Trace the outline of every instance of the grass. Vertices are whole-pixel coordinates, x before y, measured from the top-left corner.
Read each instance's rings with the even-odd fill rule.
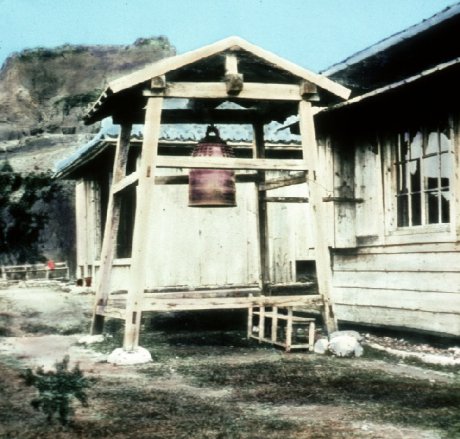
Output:
[[[231,387],[237,400],[247,402],[305,405],[310,404],[333,405],[339,404],[346,407],[357,407],[360,414],[369,420],[378,420],[409,426],[431,428],[443,430],[449,437],[460,437],[460,383],[452,384],[438,383],[392,375],[381,371],[360,369],[356,360],[316,357],[313,361],[282,359],[277,362],[258,363],[249,365],[205,366],[181,366],[179,372],[189,377],[196,386]]]
[[[19,391],[11,386],[11,378],[6,384],[0,372],[0,391],[8,400],[0,409],[5,411],[3,418],[7,434],[0,434],[0,438],[52,438],[59,439],[88,438],[143,438],[252,439],[353,438],[372,437],[357,426],[364,422],[389,424],[421,429],[437,429],[444,438],[460,438],[460,381],[450,378],[447,383],[403,376],[393,364],[402,362],[400,358],[366,347],[364,359],[349,359],[303,354],[288,355],[269,346],[246,340],[244,331],[180,326],[180,330],[169,328],[169,322],[157,320],[156,326],[145,319],[140,344],[152,353],[154,363],[136,368],[140,375],[133,381],[132,369],[126,378],[120,368],[118,376],[102,376],[89,392],[90,409],[79,409],[76,422],[67,430],[42,425],[36,417],[29,416],[21,423],[18,413],[28,413],[24,402],[17,398]],[[123,321],[108,319],[105,326],[105,341],[90,346],[105,354],[123,345]],[[324,406],[322,417],[300,417],[282,416],[279,408],[298,407],[310,414],[315,406]],[[270,353],[270,359],[261,361],[243,355],[258,352]],[[385,370],[398,371],[397,375],[381,370],[381,360],[388,364]],[[379,367],[372,367],[372,360],[379,360]],[[341,416],[328,415],[339,409]]]

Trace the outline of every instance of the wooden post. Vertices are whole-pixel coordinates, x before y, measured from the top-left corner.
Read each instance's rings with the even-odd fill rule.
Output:
[[[288,353],[291,349],[292,343],[292,339],[293,319],[293,309],[290,305],[288,308],[287,306],[287,312],[286,335],[286,347],[285,349]]]
[[[272,308],[272,312],[273,316],[272,319],[271,338],[272,342],[276,342],[277,340],[278,320],[278,308],[277,306],[273,306]]]
[[[116,148],[113,170],[113,175],[108,204],[101,255],[101,262],[96,293],[91,331],[93,335],[102,333],[104,322],[104,316],[97,314],[98,307],[106,304],[110,290],[110,282],[113,260],[115,256],[116,244],[120,215],[120,197],[113,192],[114,185],[124,177],[126,173],[126,169],[132,125],[130,124],[122,124]]]
[[[265,334],[265,307],[263,304],[259,309],[259,332],[258,339],[259,343],[263,341]]]
[[[253,331],[252,329],[253,327],[253,307],[251,303],[248,308],[248,313],[247,332],[247,337],[249,340],[251,336]],[[250,297],[252,296],[251,294]]]
[[[314,349],[315,339],[315,322],[314,320],[309,323],[309,333],[308,337],[309,343],[309,350],[311,353]]]
[[[151,207],[155,182],[155,173],[159,139],[163,98],[149,98],[147,105],[140,168],[138,172],[139,177],[136,208],[130,274],[130,282],[128,291],[125,326],[124,342],[123,346],[126,351],[133,351],[138,347],[144,289],[145,290],[147,261],[149,249],[148,244],[148,235],[150,224]]]
[[[328,244],[327,234],[325,229],[327,222],[322,199],[322,191],[321,182],[317,180],[317,167],[318,155],[315,132],[312,108],[310,102],[302,100],[299,104],[299,120],[302,143],[303,157],[308,166],[308,172],[309,200],[311,208],[313,225],[313,229],[315,233],[315,243],[316,265],[319,293],[323,299],[323,314],[324,322],[328,332],[331,333],[337,329],[337,324],[330,298],[332,290],[332,274],[330,254]]]
[[[267,294],[270,280],[269,242],[268,227],[268,221],[266,197],[266,191],[260,189],[265,183],[265,171],[258,171],[258,177],[256,186],[258,201],[257,217],[258,223],[258,232],[260,263],[260,279],[259,283],[263,294]],[[263,123],[260,122],[253,125],[255,147],[256,153],[256,158],[265,158],[265,151],[263,127]]]

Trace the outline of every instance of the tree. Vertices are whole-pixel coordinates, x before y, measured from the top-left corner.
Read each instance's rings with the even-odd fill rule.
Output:
[[[51,173],[33,173],[23,176],[15,172],[9,163],[5,161],[0,166],[0,264],[13,264],[43,262],[45,258],[40,249],[40,235],[49,217],[47,206],[54,198],[58,189],[58,184],[52,178]]]

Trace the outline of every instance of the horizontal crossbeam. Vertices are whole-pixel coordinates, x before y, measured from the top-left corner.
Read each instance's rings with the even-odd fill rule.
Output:
[[[242,99],[263,100],[298,101],[302,99],[299,84],[277,84],[251,83],[245,82],[241,91],[237,93],[228,91],[226,82],[171,82],[166,84],[166,88],[162,89],[144,90],[143,95],[147,97],[193,98],[212,99],[226,99],[230,97]]]
[[[256,159],[236,158],[200,157],[185,157],[163,156],[157,156],[157,166],[165,168],[191,168],[214,169],[254,170],[286,170],[303,171],[307,170],[307,165],[305,161],[296,159]]]

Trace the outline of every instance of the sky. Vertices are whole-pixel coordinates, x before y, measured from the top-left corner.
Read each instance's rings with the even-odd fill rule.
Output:
[[[308,69],[318,72],[387,37],[427,18],[456,2],[455,0],[0,0],[0,66],[10,54],[27,48],[59,46],[65,44],[132,44],[137,38],[165,35],[177,49],[177,53],[183,53],[214,42],[232,35],[237,35]]]

